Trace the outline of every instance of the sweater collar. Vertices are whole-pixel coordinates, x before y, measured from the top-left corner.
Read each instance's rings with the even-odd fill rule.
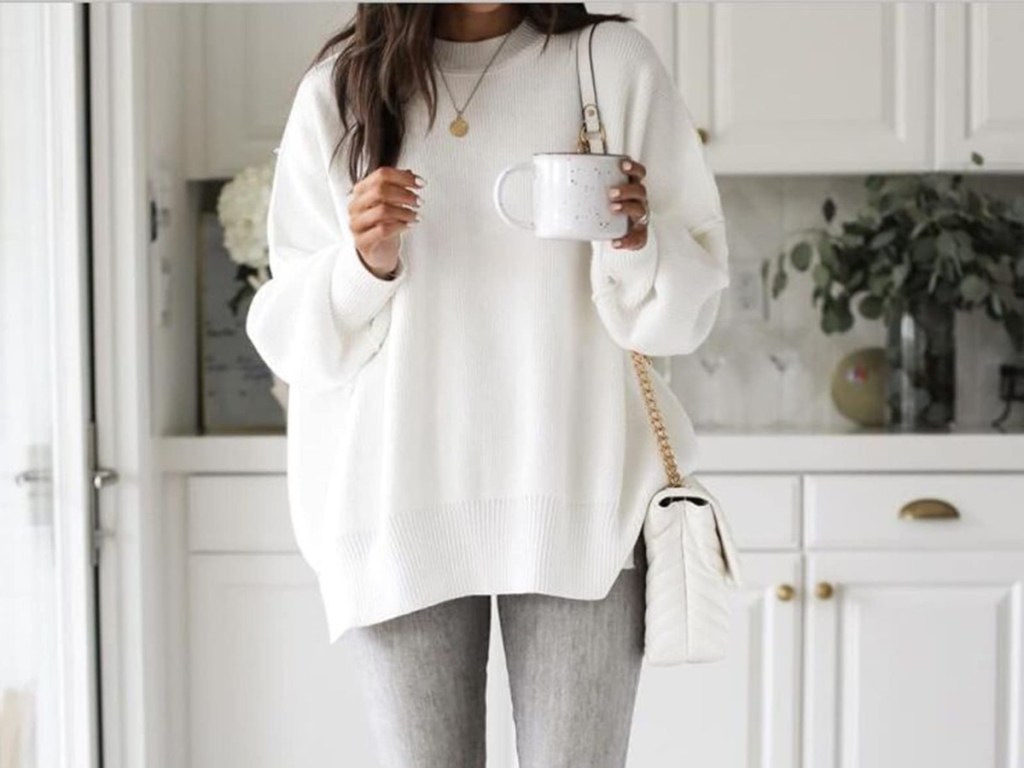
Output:
[[[446,72],[482,72],[499,47],[501,48],[490,67],[491,70],[504,66],[519,58],[525,52],[538,46],[545,38],[545,33],[535,28],[525,16],[516,27],[509,31],[507,41],[502,45],[505,34],[470,42],[449,40],[437,37],[433,39],[434,56],[438,66]]]

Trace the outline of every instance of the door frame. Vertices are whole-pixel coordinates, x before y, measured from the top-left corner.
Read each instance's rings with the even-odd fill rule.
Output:
[[[102,532],[98,571],[100,643],[100,681],[103,702],[102,747],[104,768],[164,767],[164,662],[159,505],[155,503],[154,441],[150,424],[150,335],[147,258],[146,131],[146,73],[142,11],[136,4],[88,4],[92,210],[94,363],[96,442],[97,465],[115,469],[120,479],[98,494],[98,522]]]

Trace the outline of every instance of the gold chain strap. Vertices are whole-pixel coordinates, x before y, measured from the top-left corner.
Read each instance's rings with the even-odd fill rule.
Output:
[[[648,367],[651,363],[650,358],[632,349],[630,353],[640,384],[650,425],[658,442],[664,468],[669,485],[673,487],[682,487],[683,482],[656,399],[652,382],[649,376]]]

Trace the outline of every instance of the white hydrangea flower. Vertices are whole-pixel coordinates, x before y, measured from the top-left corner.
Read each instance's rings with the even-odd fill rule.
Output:
[[[232,260],[237,263],[249,266],[258,271],[257,279],[262,283],[267,278],[268,252],[266,233],[267,216],[275,159],[264,164],[245,168],[223,187],[218,197],[217,212],[224,231],[224,244]]]

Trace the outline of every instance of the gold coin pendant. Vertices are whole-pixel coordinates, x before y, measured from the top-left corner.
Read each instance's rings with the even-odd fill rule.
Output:
[[[469,129],[468,123],[460,114],[450,123],[449,130],[454,136],[461,137],[465,136]]]

